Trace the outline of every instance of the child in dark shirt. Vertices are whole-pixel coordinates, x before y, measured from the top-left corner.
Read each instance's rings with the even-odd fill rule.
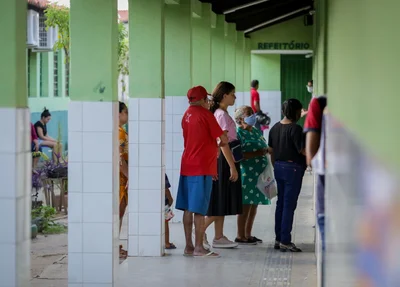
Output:
[[[173,199],[171,194],[170,189],[171,186],[168,178],[166,174],[165,175],[165,249],[176,249],[175,245],[168,240],[170,240],[169,235],[169,222],[174,216],[171,207],[173,203]]]

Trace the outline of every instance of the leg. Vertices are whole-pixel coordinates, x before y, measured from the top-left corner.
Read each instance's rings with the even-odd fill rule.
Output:
[[[220,239],[224,236],[223,231],[224,221],[225,217],[223,216],[216,216],[215,219],[214,223],[215,233],[215,238],[216,240]]]
[[[169,225],[168,221],[164,221],[165,223],[165,246],[166,248],[170,247],[169,229]]]
[[[249,215],[245,229],[245,234],[246,238],[252,238],[252,230],[254,222],[257,212],[258,205],[251,205],[251,206],[250,210]]]
[[[237,239],[242,240],[249,238],[246,234],[246,227],[248,223],[250,212],[252,205],[246,204],[244,204],[243,207],[243,213],[237,216],[237,227],[238,231],[237,234]]]
[[[295,208],[296,210],[298,198],[301,190],[303,176],[304,174],[304,170],[300,170],[299,168],[295,167],[291,169],[287,169],[287,172],[286,172],[288,180],[287,180],[285,185],[284,206],[282,218],[281,237],[281,243],[286,245],[291,243],[291,234],[294,216]]]
[[[275,229],[276,241],[279,242],[281,241],[281,234],[282,216],[284,204],[285,184],[284,179],[280,178],[281,172],[280,167],[277,163],[275,166],[275,177],[277,184],[277,186],[279,191],[277,197],[277,201],[275,215]]]
[[[123,195],[120,194],[119,214],[119,234],[121,231],[123,219],[126,209],[128,201],[127,200],[127,196]],[[127,251],[122,248],[124,246],[120,245],[119,250],[120,254],[120,258],[123,259],[127,257]],[[122,189],[124,191],[125,191],[125,187],[124,186],[120,186],[120,193]]]
[[[183,221],[185,236],[186,244],[185,248],[184,253],[188,255],[193,254],[194,250],[191,233],[192,233],[193,221],[193,213],[185,209],[183,217]]]

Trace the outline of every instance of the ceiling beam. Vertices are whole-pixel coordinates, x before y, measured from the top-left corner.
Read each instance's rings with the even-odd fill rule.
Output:
[[[260,4],[271,0],[258,0],[256,1],[252,1],[246,4],[245,4],[231,8],[227,10],[223,11],[223,15],[224,13],[225,15],[239,11],[245,8],[252,7],[252,6]]]
[[[308,11],[312,9],[312,6],[309,5],[296,10],[277,17],[273,19],[268,20],[259,24],[244,30],[244,33],[247,34],[267,27],[277,23],[278,21],[283,22],[293,18],[296,18],[302,15],[304,15],[308,13]]]

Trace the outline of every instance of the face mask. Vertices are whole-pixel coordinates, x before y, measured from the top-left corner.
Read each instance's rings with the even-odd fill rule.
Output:
[[[307,87],[307,91],[310,93],[313,93],[313,87],[311,86],[312,87],[309,86],[305,86]]]
[[[254,126],[255,125],[257,120],[256,115],[257,114],[252,114],[251,116],[244,118],[244,122],[248,125],[250,126]]]

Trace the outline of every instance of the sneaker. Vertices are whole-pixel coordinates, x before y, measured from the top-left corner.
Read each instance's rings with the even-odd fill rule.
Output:
[[[224,236],[217,240],[215,238],[213,241],[213,248],[236,248],[238,245],[239,244],[232,241],[231,241],[227,238]]]
[[[285,244],[280,243],[280,251],[283,252],[289,251],[294,252],[302,252],[302,250],[296,247],[297,246],[293,243]]]
[[[236,238],[235,241],[237,243],[240,245],[256,245],[257,243],[257,242],[254,238],[242,239]]]
[[[279,250],[280,248],[280,242],[276,240],[275,239],[274,249]]]
[[[263,240],[260,239],[254,236],[252,236],[253,240],[254,240],[258,243],[263,243]]]

